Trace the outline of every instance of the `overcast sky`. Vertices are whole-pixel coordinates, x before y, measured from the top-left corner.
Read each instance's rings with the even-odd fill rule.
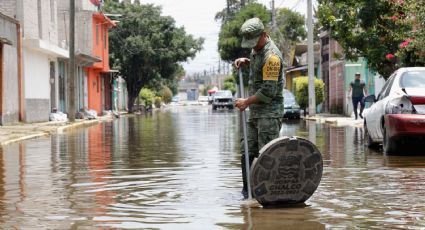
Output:
[[[192,34],[196,38],[201,37],[206,38],[203,47],[204,49],[196,55],[195,59],[191,60],[187,63],[184,63],[184,67],[188,75],[198,72],[202,74],[204,70],[210,71],[213,66],[218,66],[219,60],[219,55],[217,49],[218,35],[220,27],[220,24],[214,20],[215,14],[226,7],[226,0],[145,0],[141,0],[142,4],[146,4],[149,3],[162,6],[163,15],[167,15],[171,16],[175,19],[178,26],[184,26],[185,30],[188,34]],[[305,15],[307,0],[275,0],[275,8],[284,7],[290,8]],[[270,9],[270,4],[271,0],[258,0],[258,2],[263,4]]]

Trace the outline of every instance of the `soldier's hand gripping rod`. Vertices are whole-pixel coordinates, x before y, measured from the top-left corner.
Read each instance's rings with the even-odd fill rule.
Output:
[[[248,199],[252,199],[251,186],[250,168],[249,157],[248,141],[247,134],[247,126],[246,121],[247,123],[246,115],[246,111],[244,110],[245,111],[241,111],[242,117],[242,121],[244,140],[244,145],[245,165],[248,194]],[[244,99],[245,98],[244,93],[244,87],[242,75],[242,67],[240,67],[239,70],[239,84],[240,98]]]

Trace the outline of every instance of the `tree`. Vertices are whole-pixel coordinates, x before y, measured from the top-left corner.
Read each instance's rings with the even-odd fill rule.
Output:
[[[301,76],[303,77],[298,77],[294,79],[295,91],[295,97],[297,102],[304,111],[304,116],[306,113],[306,107],[307,109],[309,103],[308,100],[309,96],[308,95],[308,84],[309,80],[307,76]],[[315,96],[316,106],[323,102],[324,98],[324,82],[321,80],[316,78],[314,79],[315,89]]]
[[[246,49],[241,47],[242,36],[240,34],[240,28],[245,21],[253,17],[257,17],[261,19],[264,25],[267,26],[270,21],[270,14],[264,5],[256,3],[251,4],[247,5],[243,8],[232,18],[227,21],[224,21],[219,34],[218,47],[221,59],[229,62],[233,62],[236,58],[249,56],[250,49]]]
[[[400,44],[407,38],[403,38],[413,29],[408,23],[398,23],[397,20],[404,20],[406,17],[403,7],[402,0],[319,0],[318,17],[320,22],[323,27],[331,31],[331,35],[333,39],[337,40],[344,49],[345,58],[349,60],[354,60],[362,56],[366,58],[371,69],[381,74],[384,78],[388,78],[391,73],[400,66],[407,65],[409,63],[397,63],[390,54],[396,53]]]
[[[160,95],[162,99],[163,102],[167,104],[171,102],[172,100],[173,93],[170,88],[166,87],[168,86],[163,86],[162,90],[160,91]]]
[[[240,28],[245,21],[250,18],[257,17],[261,19],[266,28],[270,21],[270,13],[264,5],[256,3],[251,3],[243,7],[235,7],[235,12],[232,12],[232,17],[223,18],[221,28],[219,35],[218,48],[220,54],[220,58],[225,61],[232,63],[236,58],[243,57],[248,57],[251,49],[242,48],[241,45],[242,37],[240,34]],[[238,78],[238,74],[237,70],[233,70],[232,73],[236,83],[239,84]],[[243,76],[249,76],[249,68],[243,68]],[[248,77],[244,77],[244,85],[247,85],[248,81]]]
[[[154,101],[155,97],[155,93],[151,90],[147,88],[142,88],[140,91],[139,97],[140,99],[144,104],[146,108],[151,107]]]
[[[162,98],[159,96],[155,96],[154,99],[154,104],[156,108],[160,108],[162,103]]]
[[[230,90],[232,93],[233,96],[236,92],[236,84],[235,80],[233,76],[230,76],[224,79],[224,87],[222,87],[226,90]]]
[[[392,57],[396,59],[404,66],[425,66],[425,24],[423,23],[425,20],[425,0],[420,0],[416,1],[410,0],[411,1],[392,0],[392,6],[396,8],[401,12],[409,16],[403,17],[395,15],[392,18],[398,25],[411,27],[413,29],[405,34],[400,34],[400,39],[403,40],[398,47],[399,48],[392,56],[390,52],[387,57]]]
[[[166,85],[170,86],[174,85],[182,71],[181,62],[185,62],[190,58],[194,58],[197,52],[201,50],[204,39],[202,38],[195,39],[192,35],[187,35],[183,27],[177,27],[173,18],[161,15],[161,8],[150,4],[144,5],[121,3],[111,0],[105,2],[104,12],[113,13],[117,13],[122,15],[119,19],[118,26],[110,31],[110,62],[114,68],[118,69],[127,83],[128,97],[128,110],[132,113],[134,101],[137,97],[142,87],[149,86],[149,87]]]
[[[277,28],[276,30],[272,30],[271,35],[276,44],[282,52],[286,60],[289,60],[290,56],[290,52],[293,47],[297,44],[306,39],[307,33],[305,27],[305,20],[304,16],[297,12],[295,12],[287,8],[281,8],[277,10],[276,20]]]

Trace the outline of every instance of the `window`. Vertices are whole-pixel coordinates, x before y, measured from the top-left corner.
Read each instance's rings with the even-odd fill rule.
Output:
[[[50,12],[51,22],[55,22],[55,0],[50,0]]]
[[[99,29],[99,25],[97,24],[96,24],[96,45],[99,45],[99,31],[100,33]]]
[[[388,96],[392,88],[393,84],[394,81],[396,77],[394,75],[390,80],[389,78],[389,83],[385,92],[384,97],[384,98]]]
[[[378,100],[380,100],[388,96],[390,92],[394,81],[396,77],[395,78],[396,74],[395,72],[393,75],[392,74],[388,80],[387,80],[378,96]]]
[[[108,48],[107,47],[107,28],[105,28],[104,31],[103,35],[104,49]]]
[[[425,71],[410,71],[405,73],[404,73],[401,78],[400,85],[403,88],[425,88]]]
[[[393,74],[385,83],[380,92],[378,95],[377,100],[380,100],[384,98],[386,96],[384,96],[389,84],[390,84],[391,81],[395,74]]]
[[[324,37],[320,40],[322,40],[322,46],[328,45],[329,43],[329,37]]]

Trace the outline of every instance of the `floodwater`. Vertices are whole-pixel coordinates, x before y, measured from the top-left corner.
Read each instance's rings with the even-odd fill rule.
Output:
[[[312,122],[284,122],[281,135],[295,135],[304,137],[316,143],[323,156],[325,166],[321,183],[313,196],[306,202],[306,206],[280,209],[264,209],[260,206],[244,201],[240,193],[241,187],[239,144],[239,117],[237,111],[221,111],[213,112],[209,106],[176,106],[149,115],[129,116],[87,128],[77,129],[65,133],[4,146],[0,151],[0,229],[90,229],[117,228],[140,229],[405,229],[423,229],[425,225],[425,156],[384,156],[379,150],[371,151],[363,146],[362,128],[350,127],[333,127]]]

